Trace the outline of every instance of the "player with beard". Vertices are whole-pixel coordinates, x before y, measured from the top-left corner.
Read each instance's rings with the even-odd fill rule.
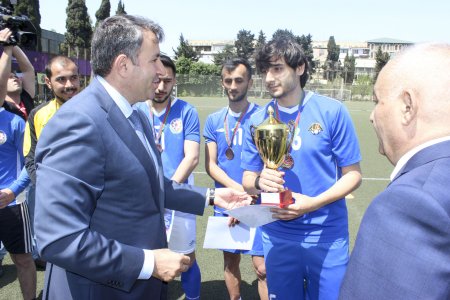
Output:
[[[348,260],[348,221],[345,197],[359,186],[361,179],[359,163],[361,157],[356,133],[348,112],[344,105],[339,101],[304,90],[308,77],[308,61],[299,44],[290,39],[274,39],[262,47],[257,53],[255,59],[257,68],[264,76],[266,87],[274,99],[252,116],[249,124],[258,125],[268,117],[267,109],[270,105],[274,110],[276,118],[294,127],[293,140],[281,170],[273,170],[264,166],[251,135],[246,131],[242,163],[244,169],[243,184],[246,190],[251,193],[268,192],[278,192],[286,187],[291,190],[295,203],[285,208],[272,208],[273,216],[279,220],[262,226],[264,254],[267,273],[267,281],[270,299],[337,299],[340,285]]]
[[[78,68],[74,61],[65,56],[59,55],[51,59],[47,64],[45,70],[46,75],[45,80],[47,87],[55,94],[53,99],[40,105],[31,111],[25,130],[24,146],[25,164],[33,185],[36,181],[36,172],[34,158],[36,145],[43,128],[50,119],[63,104],[77,94],[80,90],[80,83],[79,79]]]
[[[205,154],[206,152],[205,164],[207,172],[215,182],[215,187],[227,187],[243,191],[242,180],[243,170],[240,166],[241,162],[241,152],[243,144],[243,134],[250,117],[258,108],[254,103],[250,103],[247,98],[247,93],[252,84],[252,75],[251,68],[248,62],[240,57],[226,61],[223,65],[221,74],[223,87],[228,97],[228,106],[208,116],[203,134],[205,138],[206,145]],[[261,234],[259,227],[256,232],[254,244],[252,250],[223,250],[224,260],[224,273],[225,281],[231,300],[240,299],[240,288],[241,276],[239,266],[242,253],[252,255],[253,266],[258,277],[258,289],[261,300],[267,299],[268,295],[265,279],[265,270]],[[215,207],[214,212],[215,216],[226,216],[221,208]],[[230,223],[237,222],[231,218]]]
[[[186,102],[172,95],[173,89],[176,83],[176,67],[172,60],[166,55],[161,55],[160,58],[166,72],[165,76],[160,76],[160,81],[153,100],[148,100],[144,103],[138,103],[134,106],[143,111],[148,118],[153,130],[153,136],[156,144],[161,153],[163,165],[164,176],[179,183],[194,183],[192,172],[199,162],[200,139],[200,128],[198,114],[194,107]],[[187,299],[200,299],[201,272],[195,258],[196,236],[196,220],[195,215],[166,209],[165,216],[166,231],[169,247],[172,251],[188,255],[191,259],[189,270],[181,274],[181,283]]]
[[[47,63],[45,70],[46,75],[45,80],[47,87],[54,93],[54,98],[50,101],[44,103],[33,109],[30,114],[25,128],[24,145],[23,151],[25,158],[25,166],[32,183],[28,193],[28,203],[33,234],[34,237],[34,222],[35,192],[36,175],[35,160],[35,151],[37,142],[44,127],[50,119],[65,102],[77,94],[80,90],[80,83],[77,65],[69,57],[59,55],[53,58]],[[32,254],[37,267],[41,268],[45,268],[45,262],[41,260],[35,247]],[[35,240],[33,237],[34,244]]]

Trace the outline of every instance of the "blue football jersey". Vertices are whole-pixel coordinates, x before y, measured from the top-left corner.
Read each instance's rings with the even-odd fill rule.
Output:
[[[341,176],[341,168],[357,163],[361,160],[361,156],[357,136],[348,111],[342,103],[336,100],[307,91],[302,107],[300,118],[297,129],[294,134],[293,141],[289,152],[294,160],[294,165],[292,169],[283,169],[284,173],[285,186],[294,192],[313,197],[318,195],[330,188]],[[345,199],[341,199],[296,219],[288,221],[278,221],[270,223],[264,226],[264,231],[292,240],[302,240],[307,239],[312,242],[317,242],[319,238],[321,242],[333,241],[336,237],[348,237],[348,223]],[[245,134],[241,167],[246,170],[258,172],[263,169],[264,164],[259,155],[250,132],[246,129]],[[253,115],[247,125],[259,125],[268,117],[267,108],[271,106],[278,111],[280,120],[286,123],[296,120],[299,110],[298,105],[292,108],[274,107],[277,103],[273,100]]]
[[[7,111],[0,107],[0,189],[9,188],[14,181],[18,178],[24,164],[23,149],[23,141],[25,126],[24,120],[18,116]],[[16,204],[15,200],[8,205],[14,205]]]
[[[205,139],[205,143],[214,142],[217,144],[217,163],[220,168],[227,173],[230,178],[239,183],[242,183],[243,170],[241,167],[241,158],[244,139],[244,128],[246,128],[251,116],[259,108],[255,103],[251,103],[246,114],[242,119],[240,125],[237,129],[232,142],[232,150],[234,154],[234,158],[231,160],[227,159],[225,153],[228,148],[228,145],[225,134],[225,130],[228,130],[228,139],[231,139],[235,125],[239,119],[240,115],[233,112],[226,107],[208,116],[204,128],[203,135]],[[227,117],[228,129],[224,128],[225,115]],[[223,187],[219,182],[215,182],[215,187]]]
[[[184,157],[184,141],[188,140],[200,143],[200,129],[198,113],[194,107],[181,99],[176,98],[172,100],[171,107],[161,134],[160,140],[156,142],[161,144],[162,150],[161,156],[163,165],[164,175],[170,179],[173,175]],[[150,124],[156,135],[158,134],[165,117],[166,109],[157,114],[154,111],[151,115],[149,106],[145,103],[138,103],[134,105],[143,111],[149,119]]]

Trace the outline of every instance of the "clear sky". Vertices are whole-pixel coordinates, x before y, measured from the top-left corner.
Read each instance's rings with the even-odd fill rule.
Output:
[[[264,0],[228,0],[224,1],[206,0],[123,0],[127,14],[143,15],[159,23],[165,31],[166,39],[161,45],[161,50],[171,55],[179,44],[180,33],[188,40],[234,40],[241,29],[249,30],[257,37],[261,29],[268,40],[277,29],[289,29],[296,35],[311,34],[314,40],[327,40],[332,34],[336,41],[349,41],[362,42],[372,39],[385,37],[414,42],[436,41],[450,43],[450,0],[359,0],[323,0],[319,1],[289,0],[268,1]],[[41,27],[61,33],[65,33],[65,27],[67,0],[40,0]],[[93,25],[96,21],[95,13],[100,6],[101,0],[85,0]],[[118,0],[111,0],[111,15],[115,14]]]

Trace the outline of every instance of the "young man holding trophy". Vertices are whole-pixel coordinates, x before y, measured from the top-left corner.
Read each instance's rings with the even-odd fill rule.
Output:
[[[281,193],[279,199],[286,189],[291,193],[294,203],[286,206],[281,202],[271,209],[277,221],[263,226],[263,242],[269,294],[269,298],[284,299],[337,299],[341,282],[348,262],[348,221],[345,197],[361,184],[361,173],[359,165],[361,157],[356,133],[348,112],[341,102],[311,92],[303,91],[308,77],[308,63],[300,45],[289,39],[274,39],[258,50],[255,61],[257,68],[265,77],[266,86],[274,99],[263,108],[254,114],[249,121],[250,129],[245,131],[244,145],[241,167],[246,170],[243,176],[243,186],[249,194],[262,193]],[[289,129],[280,134],[279,126],[283,123]]]

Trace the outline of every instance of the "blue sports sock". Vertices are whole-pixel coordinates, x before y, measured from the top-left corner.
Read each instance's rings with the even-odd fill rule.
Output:
[[[201,275],[200,270],[196,260],[193,265],[189,268],[189,270],[181,274],[181,284],[186,296],[186,299],[200,299],[200,295]]]

